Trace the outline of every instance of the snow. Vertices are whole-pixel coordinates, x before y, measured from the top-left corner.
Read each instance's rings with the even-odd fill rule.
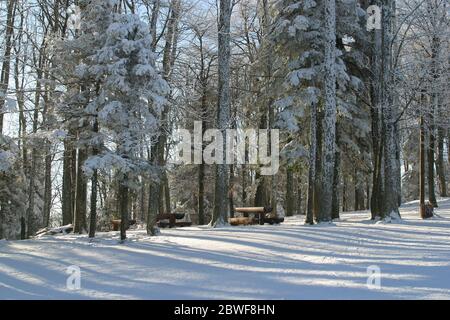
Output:
[[[124,244],[118,244],[118,232],[102,233],[91,243],[85,235],[67,235],[43,236],[38,239],[22,241],[0,241],[0,299],[176,299],[415,299],[450,299],[450,198],[440,200],[436,218],[424,221],[418,217],[418,202],[408,203],[401,208],[402,222],[378,224],[370,221],[368,212],[344,213],[339,221],[313,226],[304,226],[303,217],[291,217],[279,226],[261,226],[227,227],[216,229],[197,227],[163,230],[160,237],[148,237],[143,230],[128,231],[129,240]],[[74,265],[81,269],[81,289],[75,290],[66,289],[67,268]],[[381,269],[381,288],[367,288],[368,269],[373,265]]]

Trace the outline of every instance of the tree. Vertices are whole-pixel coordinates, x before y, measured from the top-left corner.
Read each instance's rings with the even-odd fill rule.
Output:
[[[335,0],[325,0],[325,26],[324,30],[325,34],[325,51],[324,55],[325,87],[324,93],[325,97],[324,116],[323,122],[324,138],[323,147],[324,147],[322,160],[323,162],[321,175],[322,179],[321,183],[319,212],[317,218],[318,222],[326,222],[331,220],[332,201],[333,191],[333,182],[335,158],[336,99],[336,7]]]
[[[95,183],[97,170],[108,171],[115,171],[118,179],[120,197],[118,206],[122,222],[120,239],[126,240],[126,230],[128,226],[129,190],[135,187],[139,177],[153,168],[142,158],[139,149],[140,143],[148,138],[152,140],[158,132],[158,117],[165,102],[164,96],[168,91],[167,83],[159,75],[155,69],[154,55],[151,49],[151,39],[147,25],[139,20],[137,15],[115,12],[111,1],[92,1],[82,8],[82,32],[80,37],[64,42],[64,48],[70,48],[71,53],[78,63],[73,68],[71,76],[76,78],[78,83],[83,83],[82,96],[78,92],[66,94],[66,101],[82,102],[83,108],[70,116],[94,124],[94,130],[85,131],[81,141],[86,146],[91,146],[94,151],[85,161],[78,162],[78,166],[88,176],[92,176]],[[93,213],[92,220],[95,216],[95,205],[91,203]],[[92,197],[95,202],[96,190],[93,189]]]
[[[3,115],[9,84],[10,71],[11,53],[13,45],[12,40],[14,29],[14,24],[16,5],[17,0],[8,0],[7,3],[7,8],[6,29],[4,41],[5,50],[2,59],[2,64],[0,78],[0,134],[4,133],[3,132]]]
[[[216,164],[215,183],[215,189],[214,208],[212,220],[210,226],[219,226],[227,223],[228,211],[228,185],[229,175],[226,160],[226,130],[230,124],[230,33],[230,26],[232,7],[230,0],[220,0],[220,13],[218,27],[218,90],[217,119],[216,124],[218,129],[221,131],[223,139],[222,150],[222,163]]]

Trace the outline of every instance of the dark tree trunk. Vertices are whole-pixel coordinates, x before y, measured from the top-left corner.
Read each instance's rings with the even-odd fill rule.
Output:
[[[434,117],[430,113],[429,119],[430,123],[429,132],[428,159],[428,198],[430,202],[434,207],[438,207],[435,192],[435,158],[434,160],[435,154],[435,134]]]
[[[322,121],[323,113],[318,111],[317,118],[317,131],[316,154],[315,158],[316,162],[315,169],[316,167],[314,182],[315,180],[314,189],[313,206],[314,216],[315,222],[319,221],[319,217],[320,203],[322,201],[321,186],[322,161],[323,130]]]
[[[157,230],[156,225],[160,199],[159,198],[158,186],[154,181],[150,182],[149,191],[149,205],[147,221],[147,232],[148,234],[153,236],[157,235]]]
[[[231,218],[234,218],[234,200],[233,198],[234,194],[233,189],[234,191],[234,166],[232,165],[230,165],[230,178],[229,176],[230,185],[228,193],[229,212]]]
[[[157,216],[159,212],[160,194],[159,189],[160,181],[150,181],[149,186],[149,197],[148,206],[147,229],[147,234],[154,236],[157,234],[156,221],[157,223]],[[157,153],[157,146],[152,146],[151,157],[150,161],[157,166],[159,165]],[[158,178],[160,178],[161,174],[158,174]]]
[[[73,202],[72,198],[74,193],[72,175],[72,151],[71,144],[67,137],[64,141],[63,166],[63,174],[62,197],[62,224],[64,225],[73,224]]]
[[[423,114],[420,118],[420,150],[419,159],[420,163],[419,182],[420,201],[419,208],[419,213],[422,218],[426,217],[425,216],[425,131],[424,118]]]
[[[199,225],[204,225],[205,223],[205,217],[204,196],[204,187],[205,169],[205,165],[202,159],[202,163],[199,165],[198,180],[198,213]]]
[[[77,178],[77,150],[76,148],[72,146],[72,152],[71,159],[72,163],[71,164],[71,168],[72,172],[71,173],[73,186],[72,187],[73,194],[72,195],[72,216],[71,220],[75,225],[75,221],[76,211],[75,213],[76,207],[76,198]],[[76,136],[76,133],[73,133],[73,136]]]
[[[438,153],[436,166],[437,168],[437,174],[439,179],[440,191],[440,196],[443,197],[448,197],[446,181],[446,174],[444,156],[444,131],[442,127],[438,127]]]
[[[366,183],[366,209],[369,210],[370,210],[370,183],[370,179],[368,176]]]
[[[96,169],[95,169],[93,173],[93,175],[91,179],[91,188],[90,209],[90,215],[89,234],[89,238],[94,238],[95,236],[96,227],[97,223],[97,193],[98,173]]]
[[[289,166],[286,171],[286,216],[293,216],[294,214],[294,195],[293,174],[293,169]]]
[[[318,124],[317,115],[317,106],[313,103],[310,108],[311,108],[310,113],[310,141],[309,160],[308,183],[308,189],[306,211],[306,216],[305,223],[310,225],[314,224],[314,192],[315,188],[316,166],[317,144],[317,122]]]
[[[50,222],[50,215],[52,199],[52,186],[51,175],[52,157],[50,153],[50,147],[49,144],[47,150],[46,148],[47,154],[45,157],[45,169],[44,192],[44,200],[43,215],[44,219],[43,224],[44,227],[48,227]]]
[[[347,178],[345,174],[343,176],[343,185],[342,196],[342,200],[343,212],[347,212],[348,210],[347,190]]]
[[[91,187],[90,210],[90,215],[89,234],[89,238],[94,238],[97,224],[97,193],[98,175],[98,171],[96,168],[93,173],[93,175],[91,179]],[[99,121],[95,120],[93,126],[93,130],[94,134],[98,132],[99,130],[98,122]],[[92,155],[95,156],[98,154],[98,150],[96,146],[93,149]]]
[[[10,72],[11,51],[12,47],[12,39],[14,31],[14,22],[16,6],[16,0],[10,0],[7,5],[6,28],[4,38],[4,52],[2,62],[2,67],[0,77],[0,110],[3,109],[6,99],[9,84]],[[0,134],[4,133],[3,132],[3,114],[4,113],[0,112]]]
[[[341,160],[339,148],[338,149],[339,143],[339,131],[336,123],[336,146],[334,164],[333,181],[332,196],[331,219],[339,219],[340,217],[339,188],[340,180]]]
[[[302,193],[301,182],[300,177],[298,177],[297,182],[297,202],[296,207],[297,205],[297,209],[296,211],[298,215],[301,215],[305,213],[302,210],[302,204],[303,206],[302,197]]]
[[[87,187],[87,183],[86,178],[83,172],[83,165],[87,158],[87,151],[83,148],[79,148],[78,152],[77,169],[76,198],[76,202],[74,228],[74,233],[83,233],[86,229],[86,225]]]
[[[127,178],[125,177],[120,181],[119,188],[119,206],[121,219],[120,232],[120,241],[124,241],[126,238],[126,231],[128,227],[128,214],[129,196],[129,192],[127,184]]]

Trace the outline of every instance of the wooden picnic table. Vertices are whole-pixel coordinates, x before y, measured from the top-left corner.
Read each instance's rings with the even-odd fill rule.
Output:
[[[266,214],[270,213],[274,210],[270,207],[242,207],[238,208],[233,209],[235,212],[244,213],[253,213],[256,217],[257,215],[257,222],[261,225],[263,225],[266,221]],[[245,224],[244,221],[236,220],[236,223],[243,224]],[[247,224],[251,224],[251,220],[249,220]]]

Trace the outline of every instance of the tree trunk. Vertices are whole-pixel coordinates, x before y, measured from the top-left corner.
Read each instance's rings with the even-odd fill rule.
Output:
[[[90,210],[90,215],[89,234],[89,238],[94,238],[97,224],[97,194],[98,174],[98,170],[94,169],[93,175],[91,179],[91,187]],[[97,119],[94,119],[93,130],[94,135],[99,132],[99,127]],[[93,147],[92,155],[95,156],[98,154],[98,150],[96,146]]]
[[[98,171],[96,168],[93,173],[93,175],[91,179],[91,188],[90,209],[90,215],[89,234],[89,238],[94,238],[95,236],[96,227],[97,223],[97,191],[98,175]]]
[[[323,141],[323,152],[321,173],[320,194],[319,211],[317,217],[318,222],[327,222],[331,220],[332,214],[333,182],[335,158],[335,149],[336,108],[336,71],[335,67],[336,61],[336,5],[335,0],[325,0],[325,85],[325,101],[323,125],[324,138]]]
[[[322,152],[323,148],[323,112],[317,110],[317,116],[316,147],[316,151],[315,162],[316,160],[315,169],[315,174],[314,181],[315,181],[313,197],[313,206],[314,218],[316,222],[320,222],[318,217],[320,208],[320,203],[322,200],[321,188],[322,176],[321,177],[322,171],[322,167],[323,163],[322,160],[323,156]]]
[[[205,223],[205,218],[204,197],[204,187],[205,169],[205,165],[202,159],[202,163],[199,165],[198,178],[198,213],[199,225],[204,225]]]
[[[67,225],[73,223],[73,199],[72,201],[73,193],[72,164],[72,148],[70,143],[69,138],[65,138],[64,141],[63,164],[62,199],[62,224]]]
[[[126,238],[126,231],[128,227],[128,216],[129,196],[129,192],[127,184],[127,176],[125,175],[121,180],[119,183],[119,207],[121,219],[120,232],[120,241],[123,242]]]
[[[234,198],[233,200],[234,194],[234,165],[231,164],[230,167],[230,172],[229,181],[230,181],[229,185],[228,198],[229,208],[229,212],[230,218],[234,218]]]
[[[46,147],[47,154],[45,157],[45,169],[44,192],[44,200],[43,215],[44,219],[43,224],[44,227],[48,227],[50,222],[50,215],[52,199],[52,184],[51,175],[52,157],[50,153],[50,146],[48,142],[47,143],[47,149]]]
[[[157,216],[159,212],[159,202],[161,201],[160,196],[159,188],[160,182],[158,181],[150,181],[149,186],[149,198],[148,205],[147,228],[147,234],[154,236],[157,235],[157,227],[156,229]],[[158,158],[156,153],[157,149],[157,145],[152,146],[151,157],[150,162],[159,167]],[[157,175],[160,177],[160,174]]]
[[[2,61],[2,66],[0,78],[0,134],[4,133],[3,132],[3,112],[2,110],[5,104],[9,84],[10,70],[11,53],[12,45],[12,37],[14,29],[14,21],[16,6],[16,0],[9,0],[7,4],[6,30],[4,37],[4,53]]]
[[[425,132],[424,117],[422,114],[420,117],[420,150],[419,159],[420,163],[419,182],[419,188],[420,196],[419,211],[420,217],[424,218],[426,216],[425,211]],[[423,93],[422,96],[422,101],[424,100],[423,97]]]
[[[293,174],[293,169],[289,166],[286,170],[286,216],[293,216],[294,214],[294,195]]]
[[[437,168],[437,174],[439,178],[440,192],[440,196],[443,197],[448,197],[446,181],[446,174],[444,156],[444,131],[441,125],[438,129],[438,149],[437,164],[436,162]]]
[[[347,179],[346,175],[343,175],[343,183],[342,198],[342,202],[343,212],[347,212],[348,210],[347,190]]]
[[[334,163],[333,185],[332,190],[333,193],[332,198],[332,219],[339,219],[340,217],[339,187],[340,181],[341,159],[339,150],[336,148]],[[336,145],[338,145],[339,141],[339,133],[336,127]]]
[[[86,225],[87,187],[87,183],[86,178],[83,172],[83,165],[87,158],[87,152],[84,147],[80,147],[78,150],[77,164],[76,197],[75,211],[74,226],[74,233],[78,233],[82,234],[86,229]]]
[[[382,111],[382,57],[381,53],[382,49],[382,37],[381,30],[373,30],[373,45],[371,49],[371,70],[373,70],[373,75],[370,80],[371,90],[370,94],[371,104],[371,110],[372,154],[373,170],[372,185],[371,204],[370,206],[372,219],[375,219],[381,215],[383,200],[383,176],[382,172],[383,156],[383,144],[381,111]],[[346,209],[348,209],[347,204],[346,205]]]
[[[299,176],[297,180],[297,201],[296,205],[297,209],[296,211],[298,215],[303,215],[304,213],[302,210],[302,204],[303,206],[302,197],[302,192],[300,176]]]
[[[379,218],[400,218],[398,199],[398,194],[396,178],[398,174],[397,170],[396,159],[395,116],[393,101],[392,79],[391,46],[392,39],[391,32],[392,25],[391,0],[383,0],[382,20],[383,40],[382,53],[383,57],[382,61],[383,79],[382,86],[383,100],[383,117],[384,139],[384,195],[383,193],[384,203],[383,210]]]
[[[27,230],[26,234],[28,238],[37,231],[40,227],[36,218],[37,214],[35,211],[36,181],[37,169],[37,165],[39,153],[39,149],[35,147],[32,147],[31,156],[31,166],[29,172],[28,204],[27,215]],[[43,53],[44,41],[40,47],[38,67],[36,84],[34,100],[33,125],[33,133],[37,133],[38,127],[40,105],[42,72],[43,64]]]
[[[228,189],[228,169],[226,163],[226,129],[228,128],[230,116],[230,31],[231,9],[231,4],[230,0],[220,0],[220,13],[218,31],[218,95],[217,128],[221,131],[223,139],[223,147],[222,164],[216,164],[215,181],[215,191],[214,208],[211,226],[217,226],[226,224],[228,215],[227,195]]]
[[[151,46],[152,52],[156,52],[157,38],[157,25],[159,16],[160,4],[160,0],[154,0],[152,10],[152,14],[150,18],[150,30],[152,38],[152,44]]]
[[[367,177],[366,180],[366,210],[370,210],[370,180],[369,182],[370,178],[371,177]]]
[[[311,108],[310,112],[311,116],[310,123],[310,137],[309,160],[308,183],[307,205],[306,212],[306,218],[305,223],[310,225],[314,224],[314,192],[315,188],[316,166],[317,144],[317,107],[314,103],[309,107]]]
[[[428,155],[427,160],[428,158],[428,198],[430,202],[434,207],[438,207],[436,198],[435,193],[435,165],[434,167],[435,161],[435,133],[434,116],[430,114],[429,117],[430,124],[429,129],[429,136]]]
[[[159,199],[158,204],[159,205],[158,210],[160,214],[164,213],[164,205],[166,205],[165,211],[170,211],[170,190],[168,184],[167,174],[165,166],[165,150],[167,142],[167,136],[169,129],[168,119],[169,105],[165,105],[161,117],[162,129],[158,138],[157,145],[157,156],[159,165],[162,167],[163,172],[161,172],[160,179],[155,181]],[[170,5],[171,13],[167,25],[167,31],[165,37],[165,46],[163,52],[163,59],[162,63],[163,67],[163,78],[168,82],[170,81],[173,63],[173,59],[175,56],[177,36],[176,33],[178,29],[177,26],[179,22],[180,8],[181,3],[180,0],[172,0]],[[165,198],[165,202],[162,201],[163,197]]]

